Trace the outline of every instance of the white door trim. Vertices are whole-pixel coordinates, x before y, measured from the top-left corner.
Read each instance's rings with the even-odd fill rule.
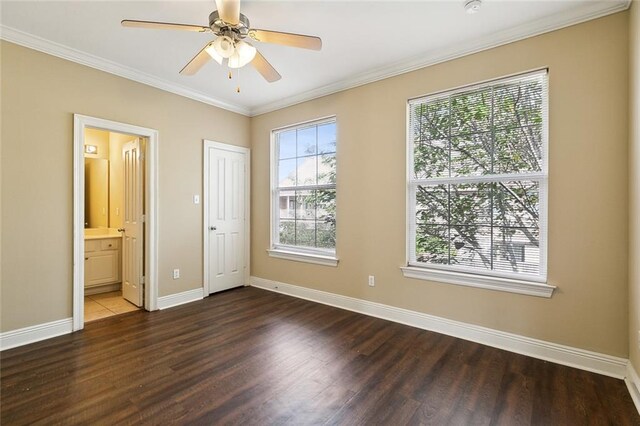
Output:
[[[203,139],[203,194],[202,198],[203,202],[203,288],[204,298],[210,294],[209,282],[210,284],[209,269],[209,220],[208,216],[209,204],[209,183],[208,179],[209,173],[209,165],[207,151],[211,148],[215,148],[245,154],[245,230],[245,262],[244,285],[249,285],[250,269],[250,163],[250,149],[243,147]]]
[[[157,130],[132,125],[78,114],[74,114],[73,168],[73,331],[84,329],[84,151],[84,129],[92,128],[144,137],[148,139],[145,152],[145,251],[145,309],[150,311],[157,310],[158,288],[157,275],[158,259],[158,223],[157,219],[158,203],[158,144],[159,138]]]

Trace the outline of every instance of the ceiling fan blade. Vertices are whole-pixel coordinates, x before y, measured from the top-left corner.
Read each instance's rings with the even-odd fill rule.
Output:
[[[251,63],[252,66],[269,82],[274,82],[280,80],[281,76],[275,69],[264,57],[261,53],[257,51],[255,56]]]
[[[171,23],[148,21],[130,20],[122,20],[121,25],[125,27],[143,28],[154,29],[177,30],[189,31],[198,32],[211,32],[211,29],[208,27],[196,25],[183,24]]]
[[[197,73],[212,57],[207,53],[206,49],[212,44],[209,43],[203,47],[180,72],[180,74],[187,75],[193,75]]]
[[[220,18],[227,23],[232,25],[236,25],[239,23],[240,13],[240,0],[216,0],[216,4]]]
[[[249,32],[249,36],[256,41],[283,45],[314,50],[321,50],[322,46],[322,41],[319,37],[296,34],[257,29],[251,29]]]

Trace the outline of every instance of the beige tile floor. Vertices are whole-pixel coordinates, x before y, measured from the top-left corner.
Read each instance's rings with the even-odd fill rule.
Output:
[[[107,317],[137,310],[140,309],[122,297],[121,291],[113,291],[115,292],[102,293],[93,295],[85,296],[84,300],[85,306],[84,321],[88,322]]]

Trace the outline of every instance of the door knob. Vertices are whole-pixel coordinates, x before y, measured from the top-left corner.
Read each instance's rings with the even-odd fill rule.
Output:
[[[210,226],[210,230],[214,231],[215,230],[218,228],[214,226]]]
[[[117,231],[119,232],[123,232],[126,230],[123,228],[118,228]]]

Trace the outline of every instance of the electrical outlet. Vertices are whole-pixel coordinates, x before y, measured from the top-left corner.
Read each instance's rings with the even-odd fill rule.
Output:
[[[372,287],[376,286],[375,285],[375,276],[371,275],[368,278],[368,285]]]
[[[200,199],[199,194],[198,196],[197,194],[193,196],[193,202],[194,204],[198,204],[200,203]]]
[[[179,279],[180,277],[180,270],[178,269],[174,269],[173,272],[173,279]]]

